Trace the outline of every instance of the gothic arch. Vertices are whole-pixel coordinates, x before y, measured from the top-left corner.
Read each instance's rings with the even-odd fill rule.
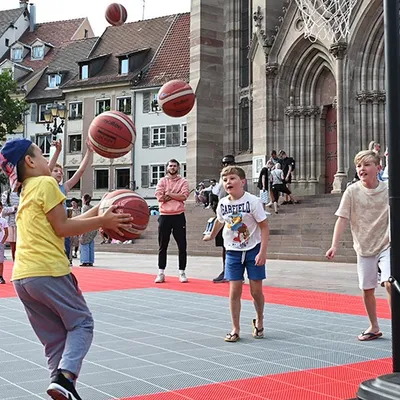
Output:
[[[301,38],[291,48],[284,60],[278,82],[278,90],[280,102],[280,112],[284,114],[282,132],[285,132],[283,146],[287,149],[288,153],[296,159],[296,180],[301,189],[311,193],[321,192],[324,184],[325,171],[324,156],[324,138],[325,116],[324,107],[333,103],[336,93],[336,87],[333,58],[327,49],[320,43],[311,43]],[[328,78],[332,82],[331,91],[328,97],[323,97],[323,91],[322,87]]]
[[[354,153],[361,149],[366,149],[371,140],[379,141],[382,147],[386,146],[385,127],[385,74],[383,9],[381,1],[371,1],[360,16],[360,23],[354,27],[349,47],[348,60],[346,67],[346,80],[350,81],[350,86],[348,104],[350,105],[349,112],[354,115],[354,121],[348,116],[349,130],[358,133],[349,139]]]

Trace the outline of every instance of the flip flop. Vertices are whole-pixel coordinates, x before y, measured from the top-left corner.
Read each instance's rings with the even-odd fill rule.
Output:
[[[372,333],[374,332],[367,332],[367,334],[364,330],[358,337],[358,340],[361,341],[369,341],[377,339],[381,337],[382,337],[382,332]]]
[[[252,326],[253,330],[252,334],[253,338],[260,339],[264,338],[264,328],[257,328],[256,323],[256,319],[253,319],[252,322]]]
[[[238,334],[234,333],[234,334],[229,333],[225,336],[224,340],[227,342],[238,342],[236,341],[240,340],[240,338]]]

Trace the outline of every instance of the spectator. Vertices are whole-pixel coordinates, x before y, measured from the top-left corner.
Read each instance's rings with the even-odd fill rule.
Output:
[[[221,187],[221,186],[215,179],[211,179],[210,182],[210,186],[204,189],[203,188],[203,193],[207,198],[208,196],[208,206],[205,208],[211,208],[215,210],[217,206],[219,198],[219,194]]]
[[[283,171],[284,177],[284,183],[286,184],[287,188],[290,192],[290,185],[292,181],[292,174],[295,168],[295,161],[292,157],[288,157],[285,151],[280,149],[279,156],[281,160],[280,163]],[[286,196],[285,201],[281,203],[284,204],[291,204],[298,203],[298,201],[296,200],[292,200],[290,199],[288,194],[286,194]]]
[[[17,233],[16,216],[18,209],[20,199],[18,194],[10,189],[2,194],[2,204],[3,206],[2,217],[5,218],[8,225],[8,233],[7,242],[10,246],[13,262],[15,259],[16,244],[17,238]]]
[[[187,246],[186,233],[185,202],[189,194],[189,190],[188,181],[179,175],[180,164],[177,160],[171,159],[167,164],[167,175],[158,182],[155,194],[159,202],[159,207],[160,215],[158,219],[159,223],[158,239],[159,243],[158,265],[159,271],[154,283],[163,283],[165,280],[165,270],[167,263],[167,251],[171,233],[172,233],[178,247],[179,253],[179,279],[181,283],[186,283],[188,280],[185,272],[187,263]]]

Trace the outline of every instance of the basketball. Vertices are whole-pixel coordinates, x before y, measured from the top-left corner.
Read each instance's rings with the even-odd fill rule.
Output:
[[[102,200],[99,206],[99,215],[105,213],[110,206],[114,205],[120,207],[115,211],[118,213],[127,213],[132,215],[133,219],[131,223],[131,228],[122,230],[125,236],[121,236],[113,230],[104,230],[104,232],[112,238],[121,241],[131,240],[140,237],[147,227],[149,220],[149,209],[146,201],[141,196],[130,190],[126,189],[122,189],[120,190],[116,190],[106,195]]]
[[[123,24],[126,20],[127,18],[127,12],[124,6],[120,4],[116,3],[111,3],[107,8],[105,13],[105,17],[108,23],[109,23],[114,26],[119,26]]]
[[[192,109],[194,105],[195,99],[195,95],[190,85],[183,81],[179,80],[172,80],[162,86],[158,93],[158,105],[162,108],[163,112],[169,116],[174,117],[181,117],[189,113]]]
[[[107,158],[117,158],[126,154],[131,150],[136,139],[136,129],[131,119],[123,113],[118,111],[106,111],[95,117],[89,127],[88,139],[92,145],[95,152],[100,155]]]

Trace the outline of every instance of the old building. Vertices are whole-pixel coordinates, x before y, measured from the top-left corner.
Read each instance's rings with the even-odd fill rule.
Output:
[[[378,0],[359,1],[352,13],[349,38],[338,43],[317,40],[313,42],[304,38],[304,23],[294,1],[272,0],[231,0],[227,1],[193,0],[191,18],[191,84],[196,88],[197,102],[188,122],[188,175],[192,183],[215,174],[219,167],[219,159],[223,154],[232,153],[248,174],[250,190],[254,190],[258,164],[262,163],[273,149],[283,149],[296,160],[294,188],[297,193],[307,194],[340,192],[354,174],[353,157],[361,149],[366,149],[372,139],[386,146],[385,115],[383,24],[382,2]]]

